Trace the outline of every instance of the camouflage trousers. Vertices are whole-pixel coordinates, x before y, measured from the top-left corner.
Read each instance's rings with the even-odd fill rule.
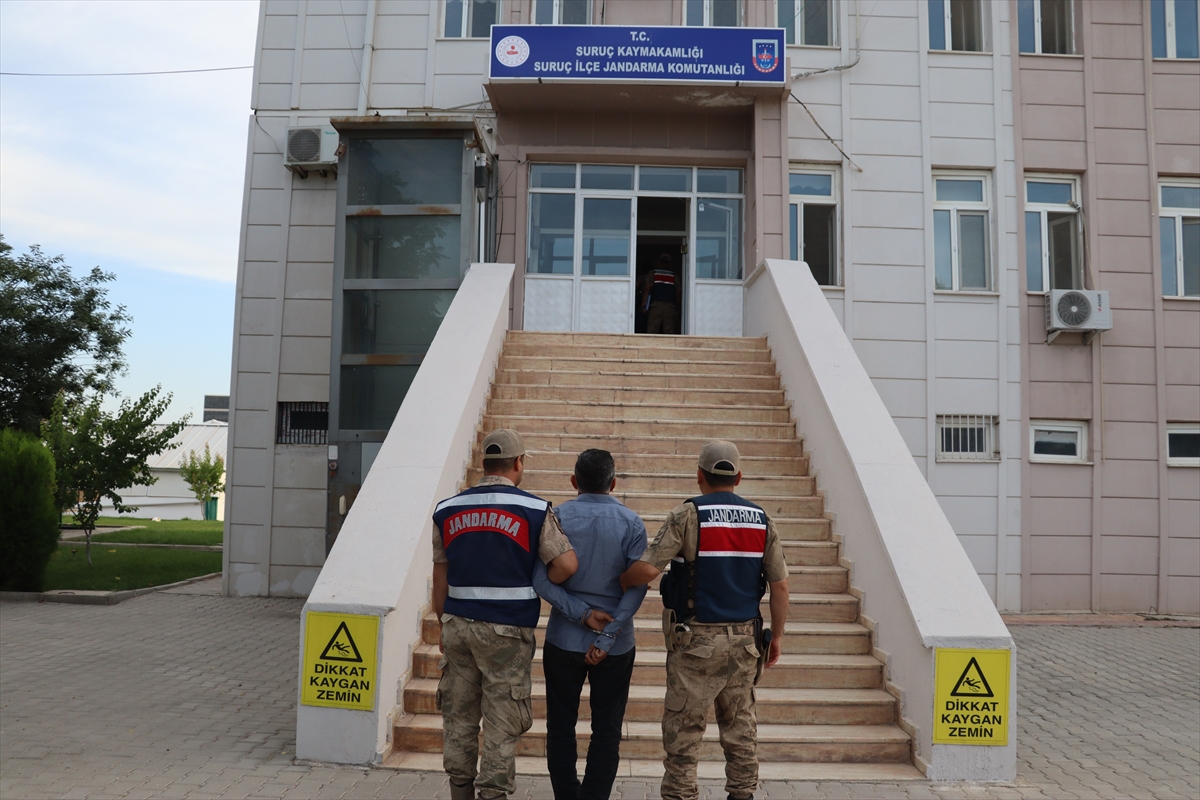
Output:
[[[694,800],[698,797],[697,768],[708,708],[715,706],[720,741],[726,760],[726,792],[734,798],[750,798],[758,785],[757,734],[754,682],[759,651],[754,644],[753,622],[726,625],[692,624],[693,638],[686,648],[667,654],[667,689],[662,727],[665,756],[661,795],[664,800]]]
[[[473,784],[481,798],[503,797],[515,790],[515,752],[519,737],[532,726],[530,667],[535,648],[534,629],[478,621],[443,614],[442,640],[444,655],[441,664],[442,674],[437,692],[437,702],[443,716],[444,750],[444,768],[452,782],[461,786]],[[483,748],[480,757],[479,736],[481,718],[483,723]]]

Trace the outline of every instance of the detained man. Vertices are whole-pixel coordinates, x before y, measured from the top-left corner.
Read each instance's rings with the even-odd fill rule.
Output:
[[[578,456],[571,482],[579,495],[553,510],[576,553],[579,569],[561,585],[552,584],[544,565],[535,564],[534,589],[553,606],[542,653],[547,695],[547,762],[556,800],[600,800],[610,795],[618,767],[621,732],[635,657],[633,617],[646,595],[645,585],[623,592],[619,576],[640,558],[648,542],[643,520],[610,494],[616,484],[614,460],[608,450],[588,449]],[[577,776],[576,725],[584,680],[590,684],[591,733],[583,782]]]

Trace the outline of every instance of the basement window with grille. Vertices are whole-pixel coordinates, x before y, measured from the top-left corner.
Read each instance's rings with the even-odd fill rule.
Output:
[[[991,462],[1000,460],[997,431],[998,421],[996,417],[977,415],[940,415],[937,419],[938,432],[936,460],[940,462],[949,461],[978,462]]]
[[[287,444],[322,445],[328,442],[329,412],[329,404],[325,402],[280,402],[278,406],[277,423],[277,444]]]

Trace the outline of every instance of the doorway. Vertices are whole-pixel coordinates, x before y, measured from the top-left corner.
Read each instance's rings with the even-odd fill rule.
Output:
[[[639,196],[637,200],[637,232],[635,256],[635,286],[637,294],[637,305],[635,315],[635,333],[647,333],[650,316],[650,307],[655,301],[674,305],[673,312],[664,313],[663,307],[655,310],[656,333],[679,334],[688,328],[684,316],[687,305],[685,294],[687,290],[686,269],[688,246],[688,197]],[[669,286],[662,280],[664,271],[671,271],[673,282]],[[658,285],[654,283],[656,269],[659,273]]]

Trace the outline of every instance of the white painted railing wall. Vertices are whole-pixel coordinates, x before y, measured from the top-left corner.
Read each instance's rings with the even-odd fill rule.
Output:
[[[375,710],[371,712],[301,706],[297,695],[297,758],[309,760],[361,764],[376,762],[384,754],[402,681],[412,664],[412,644],[419,640],[421,619],[428,605],[432,563],[431,518],[435,503],[456,493],[468,464],[508,324],[511,286],[515,268],[512,264],[473,264],[464,279],[395,418],[394,422],[306,602],[299,639],[303,651],[304,625],[308,610],[380,616]]]
[[[816,281],[804,263],[768,259],[746,280],[744,302],[745,336],[767,336],[801,436],[829,508],[836,512],[835,531],[842,539],[842,555],[851,562],[851,584],[863,591],[862,614],[874,624],[874,646],[887,656],[887,680],[902,691],[901,716],[913,735],[917,764],[931,780],[1012,781],[1016,774],[1016,656],[1012,638]],[[933,745],[934,695],[934,652],[936,648],[1013,649],[1010,674],[1008,746]]]

